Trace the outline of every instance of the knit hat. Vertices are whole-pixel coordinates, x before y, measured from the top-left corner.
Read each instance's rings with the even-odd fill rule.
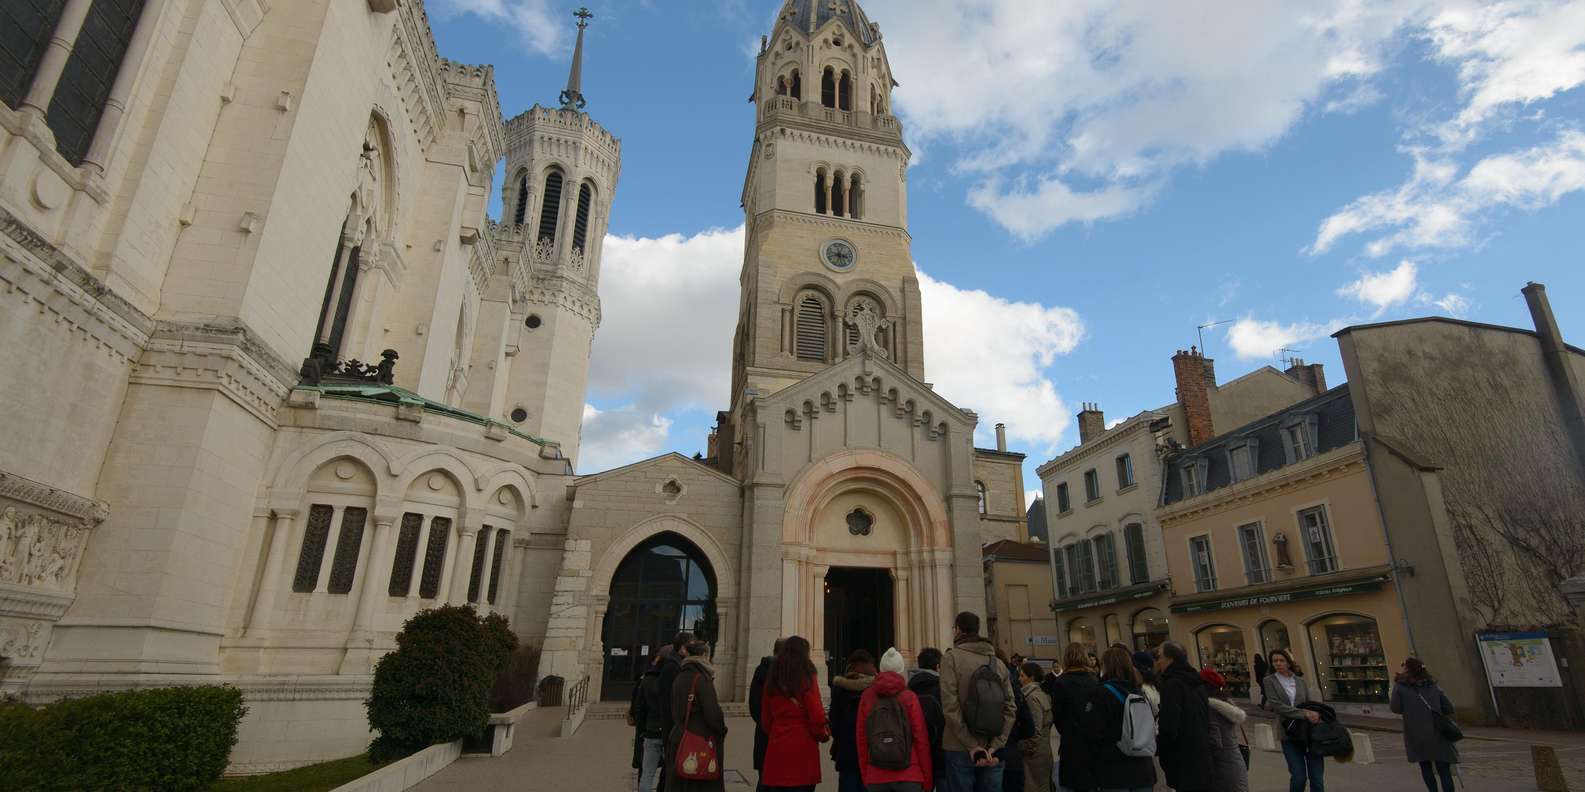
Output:
[[[1154,658],[1150,652],[1144,651],[1135,651],[1132,656],[1132,662],[1136,669],[1147,670],[1153,669],[1154,663]]]
[[[1211,668],[1203,668],[1200,672],[1201,679],[1209,686],[1214,689],[1218,689],[1224,687],[1226,683],[1225,678],[1218,672]]]
[[[906,668],[904,659],[900,652],[894,647],[891,647],[882,656],[879,666],[880,672],[890,672],[902,674]]]

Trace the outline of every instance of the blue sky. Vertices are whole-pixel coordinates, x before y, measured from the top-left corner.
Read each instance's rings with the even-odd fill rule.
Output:
[[[1113,420],[1172,400],[1171,354],[1196,342],[1195,325],[1224,320],[1204,337],[1223,382],[1275,359],[1279,347],[1325,365],[1334,385],[1344,379],[1331,331],[1348,324],[1434,314],[1527,328],[1530,320],[1518,290],[1529,279],[1546,283],[1566,337],[1585,343],[1585,3],[1523,0],[1495,4],[1444,0],[1299,0],[1258,4],[1089,0],[1039,4],[1018,0],[865,0],[901,85],[893,99],[915,156],[909,179],[913,253],[925,284],[927,378],[947,397],[980,413],[983,429],[1005,420],[1015,449],[1027,453],[1026,488],[1038,489],[1034,467],[1077,442],[1072,416],[1080,402],[1098,402]],[[726,407],[729,347],[742,253],[740,192],[752,135],[752,57],[781,0],[592,0],[584,82],[590,114],[623,141],[623,162],[601,284],[605,321],[596,338],[581,471],[590,472],[669,450],[701,452],[715,411]],[[566,77],[575,4],[537,0],[428,0],[442,56],[494,66],[505,116],[554,100]]]

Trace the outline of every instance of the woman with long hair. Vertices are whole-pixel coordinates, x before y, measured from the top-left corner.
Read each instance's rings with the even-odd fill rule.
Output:
[[[810,659],[810,643],[800,636],[791,636],[784,641],[769,670],[761,703],[761,725],[769,737],[760,780],[760,789],[811,792],[821,781],[821,765],[818,744],[830,740],[830,732],[820,695],[816,668]]]
[[[1064,651],[1062,672],[1053,685],[1054,692],[1051,696],[1051,710],[1055,729],[1060,736],[1057,760],[1058,787],[1062,790],[1085,790],[1096,786],[1089,781],[1087,762],[1091,754],[1084,749],[1079,738],[1081,716],[1088,707],[1100,683],[1089,662],[1092,656],[1082,644],[1070,643]]]
[[[1154,759],[1148,756],[1137,757],[1124,754],[1118,747],[1118,737],[1122,732],[1126,701],[1131,694],[1143,697],[1140,675],[1130,654],[1124,649],[1113,647],[1104,652],[1100,659],[1100,683],[1091,690],[1073,737],[1076,752],[1081,752],[1086,756],[1085,781],[1091,789],[1122,790],[1126,792],[1147,792],[1156,784],[1157,776]],[[1063,747],[1068,748],[1069,736],[1063,735]]]
[[[1419,764],[1423,780],[1429,792],[1437,792],[1437,776],[1441,779],[1442,791],[1451,792],[1454,788],[1452,765],[1459,762],[1456,744],[1444,734],[1445,723],[1454,711],[1453,704],[1440,689],[1422,661],[1411,656],[1402,663],[1402,671],[1397,675],[1390,699],[1390,710],[1403,716],[1403,738],[1408,762]]]
[[[1271,669],[1262,686],[1268,708],[1277,712],[1282,738],[1282,750],[1290,774],[1289,792],[1304,792],[1308,782],[1311,792],[1322,792],[1324,788],[1324,757],[1309,755],[1307,744],[1292,738],[1295,731],[1305,731],[1288,728],[1306,720],[1312,725],[1320,721],[1320,714],[1314,710],[1302,709],[1298,705],[1315,701],[1290,652],[1284,648],[1270,651],[1268,659]]]

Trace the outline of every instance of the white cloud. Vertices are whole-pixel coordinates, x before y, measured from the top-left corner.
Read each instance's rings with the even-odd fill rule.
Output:
[[[583,433],[579,453],[578,466],[579,472],[596,472],[606,470],[656,455],[666,448],[672,420],[648,410],[640,410],[630,405],[605,411],[586,404],[583,417]]]
[[[1436,297],[1432,295],[1422,295],[1421,298],[1428,303],[1437,307],[1449,315],[1455,317],[1461,317],[1467,314],[1472,306],[1470,301],[1463,296],[1456,293],[1449,293],[1441,297]]]
[[[1366,255],[1378,257],[1399,249],[1454,249],[1476,245],[1482,218],[1496,209],[1513,208],[1532,211],[1552,205],[1568,194],[1585,189],[1585,133],[1567,129],[1550,142],[1515,152],[1499,154],[1480,160],[1459,179],[1457,165],[1448,159],[1432,159],[1425,151],[1415,151],[1416,167],[1410,179],[1397,188],[1360,197],[1322,222],[1308,253],[1326,253],[1342,238],[1358,234],[1375,234],[1365,246]]]
[[[1365,83],[1358,86],[1347,94],[1331,100],[1325,104],[1323,112],[1327,114],[1341,114],[1346,115],[1355,113],[1365,109],[1381,101],[1386,96],[1379,89],[1369,83]]]
[[[561,9],[548,0],[439,0],[436,14],[441,15],[474,14],[491,23],[508,26],[516,30],[524,44],[531,50],[542,55],[556,55],[566,46],[564,36],[572,24],[562,16]]]
[[[1033,189],[1025,186],[1005,190],[999,179],[992,179],[973,189],[968,196],[970,204],[991,216],[1006,229],[1026,241],[1033,241],[1053,228],[1072,222],[1092,223],[1098,220],[1111,219],[1130,214],[1147,202],[1155,192],[1155,187],[1137,187],[1109,186],[1088,192],[1076,192],[1067,184],[1057,178],[1041,178]]]
[[[1406,260],[1390,271],[1363,274],[1360,279],[1346,285],[1338,290],[1339,295],[1354,298],[1375,308],[1377,317],[1391,306],[1407,301],[1415,296],[1417,288],[1417,266],[1413,262]]]
[[[1244,360],[1273,358],[1281,349],[1296,349],[1303,345],[1326,337],[1347,324],[1347,320],[1340,319],[1325,323],[1298,322],[1287,324],[1245,316],[1230,326],[1227,335],[1228,342],[1238,358]]]
[[[1007,423],[1009,437],[1045,447],[1054,447],[1070,421],[1068,410],[1046,370],[1058,356],[1071,352],[1084,337],[1086,327],[1073,309],[1006,300],[979,290],[966,290],[932,278],[921,270],[920,279],[927,375],[941,395],[959,406],[976,411],[981,418],[979,443],[989,443],[994,423]]]

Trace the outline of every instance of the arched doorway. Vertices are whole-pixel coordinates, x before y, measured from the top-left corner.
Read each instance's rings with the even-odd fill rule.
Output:
[[[663,532],[641,543],[623,559],[612,578],[602,637],[604,650],[601,698],[608,701],[629,701],[635,682],[658,647],[668,644],[679,630],[687,630],[712,643],[716,641],[718,629],[716,576],[705,556],[694,544],[674,533]]]

